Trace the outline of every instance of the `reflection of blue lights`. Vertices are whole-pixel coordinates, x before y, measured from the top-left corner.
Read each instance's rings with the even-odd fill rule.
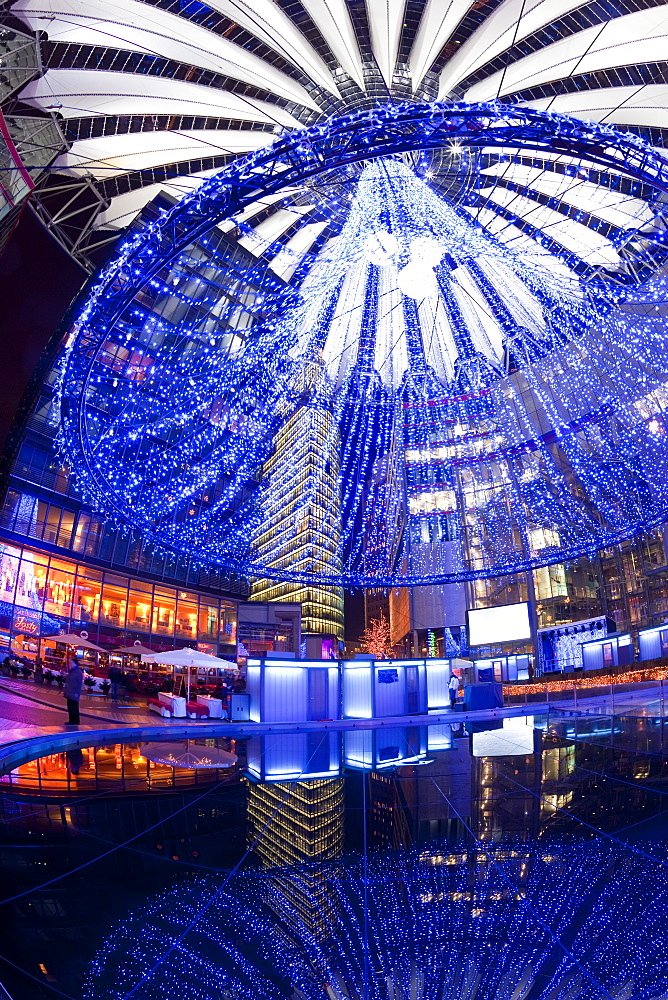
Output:
[[[635,1000],[658,1000],[668,989],[668,882],[660,866],[616,846],[592,841],[574,844],[532,843],[422,845],[419,850],[273,870],[226,879],[213,877],[185,880],[126,917],[111,934],[94,959],[82,993],[87,1000],[122,1000],[143,980],[139,994],[143,1000],[211,1000],[222,995],[230,1000],[282,1000],[291,993],[307,1000],[344,997],[359,1000],[472,998],[486,1000],[631,997]]]
[[[446,202],[393,155],[401,151],[440,148],[460,139],[468,147],[520,147],[527,150],[559,150],[599,169],[634,178],[656,191],[668,190],[668,168],[662,156],[640,138],[605,126],[515,105],[387,105],[277,138],[272,145],[236,162],[123,245],[117,260],[105,270],[74,328],[62,385],[62,446],[84,494],[99,511],[162,545],[245,575],[380,586],[470,579],[542,566],[594,550],[664,520],[668,507],[668,459],[663,432],[665,323],[649,306],[666,298],[665,278],[634,284],[593,272],[546,234],[524,255],[497,241],[463,210]],[[367,159],[371,148],[377,158],[366,167],[339,239],[321,256],[301,262],[291,291],[275,278],[263,257],[249,262],[215,227],[264,195],[298,186],[309,176]],[[311,443],[313,455],[324,450],[339,469],[336,553],[327,561],[317,546],[302,559],[285,562],[281,532],[261,555],[251,547],[270,505],[281,498],[282,471],[261,474],[281,424],[307,397],[310,410],[327,415],[327,431]],[[295,518],[323,488],[330,463],[314,461]],[[337,312],[342,301],[357,301],[357,330]],[[504,357],[522,377],[505,376]],[[508,225],[521,221],[509,211]]]

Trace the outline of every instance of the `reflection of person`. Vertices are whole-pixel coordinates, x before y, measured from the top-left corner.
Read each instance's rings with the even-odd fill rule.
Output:
[[[448,687],[449,687],[450,705],[451,709],[454,709],[455,707],[456,700],[459,687],[459,679],[453,674],[450,679]]]
[[[69,669],[63,689],[63,694],[66,700],[69,718],[68,723],[71,725],[78,725],[80,721],[79,704],[83,682],[83,672],[76,658],[72,657],[68,662]]]
[[[82,749],[76,748],[66,752],[66,756],[69,769],[74,775],[78,774],[80,769],[84,763],[84,759]]]

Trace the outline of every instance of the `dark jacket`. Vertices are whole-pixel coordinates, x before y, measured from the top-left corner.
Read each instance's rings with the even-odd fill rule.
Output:
[[[64,697],[69,700],[78,701],[80,698],[83,682],[83,672],[80,666],[74,665],[70,670],[66,678],[63,690]]]

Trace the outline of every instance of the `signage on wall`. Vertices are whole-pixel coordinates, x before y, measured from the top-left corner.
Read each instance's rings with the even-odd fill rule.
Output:
[[[378,678],[378,683],[395,683],[399,681],[399,676],[397,668],[383,668],[378,670],[377,676]]]
[[[42,622],[42,616],[41,612],[30,609],[18,608],[14,611],[13,628],[14,632],[30,636],[35,636],[40,634]]]

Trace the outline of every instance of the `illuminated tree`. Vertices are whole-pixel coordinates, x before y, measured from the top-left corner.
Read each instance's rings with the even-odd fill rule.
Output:
[[[371,619],[370,624],[362,634],[361,641],[363,652],[373,655],[375,659],[384,659],[391,658],[394,654],[391,638],[390,625],[381,610],[379,619]]]

